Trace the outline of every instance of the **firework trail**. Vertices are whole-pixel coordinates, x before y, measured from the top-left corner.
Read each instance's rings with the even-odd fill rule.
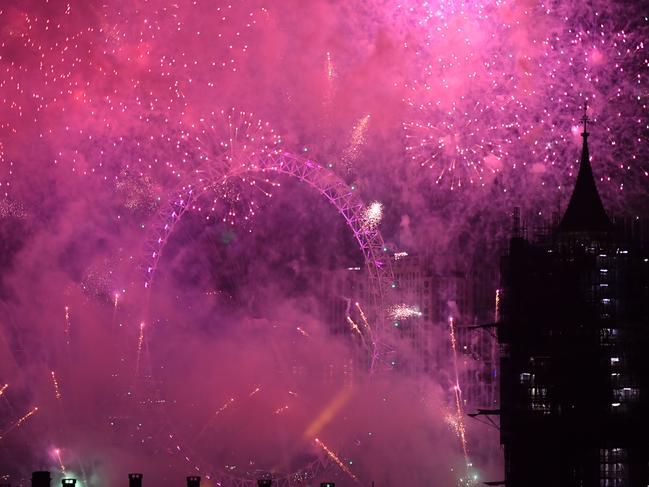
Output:
[[[231,398],[225,403],[216,411],[214,415],[215,417],[219,415],[233,404],[235,400],[234,398]]]
[[[466,437],[466,431],[464,423],[464,413],[462,403],[462,393],[459,382],[459,374],[457,360],[457,347],[455,331],[455,326],[453,317],[449,317],[449,330],[453,356],[454,373],[455,381],[453,387],[454,395],[456,406],[456,421],[464,457],[467,470],[467,475],[469,475],[470,462],[468,454],[468,449]]]
[[[70,320],[69,307],[65,306],[65,326],[64,330],[66,341],[66,345],[70,346],[71,340],[71,324]]]
[[[501,298],[500,289],[496,289],[495,299],[494,316],[494,322],[497,323],[500,321],[500,302]]]
[[[358,326],[350,316],[347,316],[346,319],[352,331],[358,334],[363,340],[364,342],[364,336]]]
[[[0,388],[0,397],[2,397],[9,386],[9,384],[5,384],[1,387]]]
[[[249,397],[251,397],[255,395],[261,391],[261,386],[257,386],[249,395]]]
[[[64,474],[66,473],[66,468],[62,461],[60,449],[59,448],[55,448],[54,451],[54,453],[57,459],[61,472]]]
[[[50,371],[52,382],[54,388],[55,396],[57,400],[61,400],[62,398],[60,390],[58,381],[54,370],[53,370],[51,371]]]
[[[366,136],[370,118],[369,114],[359,118],[352,128],[349,142],[347,148],[343,151],[342,161],[347,173],[352,173],[354,168],[352,168],[359,155],[362,148],[366,143]]]
[[[8,434],[15,429],[18,428],[27,420],[38,411],[38,407],[34,407],[28,412],[23,416],[17,420],[8,428],[0,434],[0,441]]]
[[[144,336],[145,322],[140,323],[137,347],[136,363],[136,367],[135,372],[136,377],[139,376],[141,357],[143,346],[144,340]]]
[[[299,326],[297,326],[296,329],[299,333],[305,337],[309,338],[309,335],[304,329]]]
[[[331,84],[332,84],[336,76],[335,68],[332,59],[331,54],[330,52],[326,52],[326,63],[325,63],[327,79],[330,85]]]
[[[355,325],[370,355],[370,374],[373,374],[379,354],[376,338],[374,332],[365,312],[359,303],[355,301],[354,305],[361,317],[364,333],[348,315],[348,321],[354,330],[353,325]],[[365,337],[365,332],[369,338],[369,345]]]
[[[276,415],[280,415],[284,412],[286,412],[289,408],[288,404],[278,408],[274,410],[274,414]]]
[[[223,413],[226,410],[231,407],[231,405],[235,402],[235,398],[231,398],[223,404],[220,408],[216,410],[214,414],[206,424],[200,431],[197,436],[197,438],[201,437],[213,424],[217,417]]]
[[[355,474],[346,466],[334,452],[330,449],[319,439],[315,437],[315,443],[336,463],[340,469],[348,475],[355,483],[359,483],[359,481]]]
[[[336,75],[335,67],[333,63],[331,53],[327,50],[325,61],[326,89],[324,96],[324,105],[327,110],[327,115],[331,118],[331,111],[330,109],[333,101],[335,88],[334,84]]]
[[[373,331],[368,320],[366,315],[362,308],[358,302],[354,302],[357,309],[358,310],[365,328],[371,336],[373,335]]]

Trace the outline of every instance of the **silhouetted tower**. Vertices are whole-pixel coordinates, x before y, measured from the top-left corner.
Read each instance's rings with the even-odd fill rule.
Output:
[[[129,481],[129,487],[142,487],[142,481],[143,475],[139,473],[132,473],[128,475]]]
[[[200,487],[201,481],[201,477],[199,476],[189,476],[186,478],[187,482],[187,487]]]
[[[514,230],[508,253],[502,260],[501,319],[497,327],[500,346],[501,442],[504,446],[506,487],[646,487],[649,483],[649,422],[646,417],[649,410],[649,362],[646,358],[649,347],[649,244],[616,229],[607,216],[598,193],[590,162],[587,126],[589,119],[584,115],[583,145],[578,176],[569,204],[558,226],[549,238],[534,243]]]
[[[32,487],[50,487],[51,481],[50,471],[37,471],[32,473],[32,478],[31,483]]]
[[[271,487],[272,485],[272,480],[270,479],[260,479],[257,481],[258,487]]]

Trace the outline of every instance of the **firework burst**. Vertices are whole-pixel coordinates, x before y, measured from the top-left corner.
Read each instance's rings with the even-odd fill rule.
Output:
[[[260,205],[258,201],[259,197],[271,198],[271,191],[280,184],[271,180],[269,173],[273,171],[272,157],[280,154],[281,139],[267,123],[255,118],[252,114],[232,110],[220,112],[220,116],[213,113],[209,118],[201,119],[198,134],[194,138],[196,146],[196,165],[192,174],[199,192],[206,197],[192,205],[192,209],[206,214],[207,219],[216,214],[226,223],[234,225],[238,222],[248,222],[254,217]]]

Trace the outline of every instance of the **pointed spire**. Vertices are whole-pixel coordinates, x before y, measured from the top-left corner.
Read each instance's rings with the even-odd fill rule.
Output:
[[[610,229],[610,223],[597,189],[590,162],[588,143],[588,133],[587,128],[590,121],[587,115],[587,103],[584,103],[584,115],[581,120],[584,128],[582,133],[583,141],[581,159],[576,183],[569,204],[558,229],[560,233],[575,232],[604,232]]]

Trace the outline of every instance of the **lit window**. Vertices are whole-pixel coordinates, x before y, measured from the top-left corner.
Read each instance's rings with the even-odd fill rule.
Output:
[[[531,381],[532,374],[525,372],[520,374],[520,382],[522,383],[526,383]]]

